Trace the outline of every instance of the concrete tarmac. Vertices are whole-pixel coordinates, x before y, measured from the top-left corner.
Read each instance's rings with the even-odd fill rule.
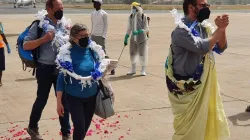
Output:
[[[125,76],[130,67],[129,53],[128,46],[125,50],[120,61],[120,65],[116,70],[116,75],[108,77],[115,91],[115,105],[116,115],[104,121],[95,116],[86,140],[116,140],[120,139],[133,140],[170,140],[174,132],[173,127],[173,117],[170,104],[168,99],[167,90],[165,82],[164,66],[170,43],[170,39],[171,33],[176,26],[172,17],[169,13],[159,14],[146,14],[151,17],[150,25],[149,54],[149,61],[147,69],[148,75],[144,77],[139,76],[140,66],[137,67],[138,73],[133,76]],[[250,34],[249,29],[250,15],[247,13],[230,13],[230,24],[227,31],[228,48],[223,55],[216,55],[216,64],[221,93],[225,110],[228,120],[230,128],[231,136],[230,140],[250,140],[250,114],[244,112],[247,105],[250,105],[250,83],[249,79],[250,75],[250,49],[249,44]],[[36,97],[36,81],[31,72],[23,71],[21,62],[15,47],[17,36],[8,37],[12,50],[11,55],[6,54],[6,70],[3,76],[3,85],[0,89],[0,139],[4,140],[7,139],[15,140],[20,139],[29,139],[25,129],[27,127],[31,109]],[[108,18],[109,22],[107,41],[107,50],[109,55],[113,58],[118,58],[121,52],[129,14],[109,14]],[[53,88],[50,94],[50,97],[42,115],[41,121],[39,122],[40,132],[45,140],[60,140],[60,127],[56,111],[56,99]],[[5,25],[5,34],[17,34],[22,32],[34,19],[34,13],[25,14],[4,14],[0,15],[0,20]],[[81,13],[75,14],[67,14],[64,15],[69,18],[75,23],[85,23],[90,29],[90,15]],[[211,23],[218,14],[211,15]],[[96,129],[96,125],[100,125],[100,130]]]

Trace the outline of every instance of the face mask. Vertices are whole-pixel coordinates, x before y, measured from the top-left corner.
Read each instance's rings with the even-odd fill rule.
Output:
[[[197,18],[200,23],[204,21],[205,19],[209,19],[210,13],[211,13],[209,8],[205,7],[207,8],[204,8],[200,9],[197,15]]]
[[[78,39],[80,40],[78,42],[80,46],[85,48],[86,47],[88,46],[89,42],[89,37],[85,37],[85,38]]]
[[[59,10],[54,13],[54,17],[58,20],[61,20],[63,16],[63,11],[61,10]]]
[[[132,9],[132,13],[136,13],[136,9]]]

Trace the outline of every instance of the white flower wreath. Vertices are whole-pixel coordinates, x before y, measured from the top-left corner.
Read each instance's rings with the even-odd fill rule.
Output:
[[[88,84],[90,87],[92,84],[92,80],[96,81],[102,78],[103,74],[110,62],[110,59],[105,59],[105,54],[103,50],[102,51],[102,46],[101,46],[97,44],[93,41],[91,41],[88,46],[88,48],[92,49],[98,56],[98,61],[94,72],[92,72],[90,76],[82,77],[82,76],[77,74],[73,71],[72,60],[70,54],[70,49],[72,46],[70,42],[67,43],[61,47],[60,46],[59,53],[57,56],[56,62],[58,67],[62,73],[66,76],[67,74],[71,77],[75,78],[76,80],[80,80],[80,84],[82,85],[82,90]]]
[[[71,20],[64,17],[61,17],[63,18],[56,23],[61,25],[60,26],[59,29],[55,29],[55,27],[49,24],[49,20],[45,19],[46,15],[47,15],[47,11],[45,10],[40,10],[42,11],[38,11],[38,13],[34,16],[38,19],[36,20],[40,20],[39,25],[37,25],[45,31],[45,32],[52,31],[55,33],[55,36],[51,44],[57,46],[58,48],[67,43],[69,39],[70,28],[72,24]]]
[[[178,13],[177,9],[174,9],[170,11],[170,12],[175,19],[175,25],[176,23],[179,27],[184,29],[188,31],[188,32],[194,40],[196,43],[200,38],[201,37],[194,36],[192,33],[191,29],[184,24],[182,20],[182,19],[184,16]],[[210,34],[210,35],[214,33],[215,29],[212,25],[212,24],[205,20],[200,24],[208,31],[206,32]]]

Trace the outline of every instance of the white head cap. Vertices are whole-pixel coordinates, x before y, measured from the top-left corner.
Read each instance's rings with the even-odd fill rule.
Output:
[[[92,0],[95,2],[99,2],[101,5],[103,1],[101,0]]]

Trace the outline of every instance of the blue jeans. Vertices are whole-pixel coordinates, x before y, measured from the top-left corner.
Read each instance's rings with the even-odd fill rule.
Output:
[[[39,63],[36,70],[36,75],[38,87],[37,92],[37,96],[35,102],[34,102],[30,117],[29,126],[29,128],[38,128],[38,123],[41,117],[43,109],[47,103],[47,102],[52,84],[54,87],[54,89],[56,89],[56,85],[58,73],[58,70],[57,70],[55,65],[49,65],[41,64]],[[62,135],[65,136],[69,134],[70,134],[71,127],[70,126],[69,115],[69,111],[67,103],[65,93],[62,99],[62,103],[64,107],[64,117],[59,117],[59,121],[60,121]]]

